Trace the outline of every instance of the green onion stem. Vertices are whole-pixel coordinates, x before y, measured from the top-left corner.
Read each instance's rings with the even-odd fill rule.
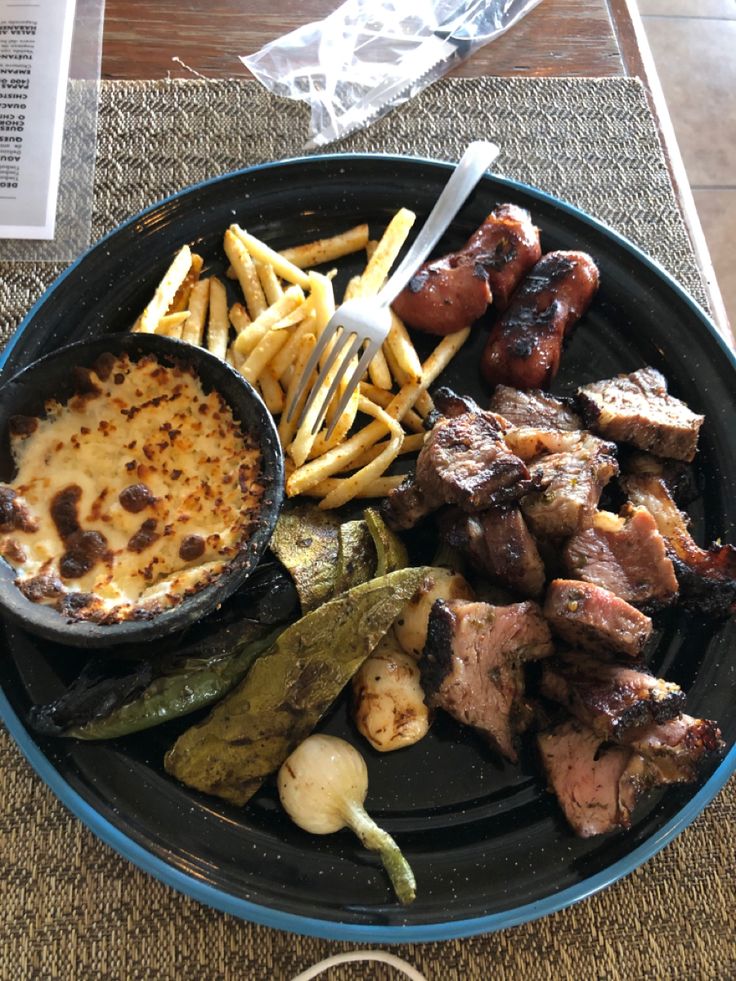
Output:
[[[392,883],[395,892],[402,905],[409,905],[416,897],[416,881],[412,870],[393,838],[376,824],[361,805],[354,802],[347,802],[345,818],[348,824],[366,848],[377,851]]]

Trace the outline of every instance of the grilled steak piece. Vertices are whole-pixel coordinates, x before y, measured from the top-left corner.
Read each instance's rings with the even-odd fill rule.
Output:
[[[637,658],[642,652],[652,632],[652,620],[607,589],[578,580],[555,579],[550,583],[545,600],[544,614],[557,634],[570,644],[598,653],[614,652]]]
[[[498,384],[493,394],[489,408],[495,413],[499,414],[515,426],[525,426],[565,431],[578,431],[583,429],[582,418],[572,409],[572,400],[555,397],[539,390],[524,391]]]
[[[434,506],[426,500],[417,484],[413,475],[408,475],[398,487],[391,490],[380,506],[380,513],[388,525],[395,530],[405,530],[413,527],[434,510]]]
[[[448,387],[442,386],[433,393],[433,398],[436,409],[441,416],[451,418],[468,413],[481,413],[482,411],[476,402],[471,397],[459,394]]]
[[[652,676],[646,669],[628,667],[609,660],[602,660],[580,652],[562,654],[544,664],[540,691],[546,697],[565,707],[580,721],[586,724],[602,739],[622,738],[622,734],[633,727],[665,722],[677,716],[684,706],[685,695],[677,685]]]
[[[528,274],[514,294],[508,307],[493,327],[481,359],[481,370],[486,381],[491,385],[504,384],[524,389],[548,387],[558,371],[563,341],[589,306],[598,288],[599,276],[597,267],[590,256],[581,252],[558,251],[545,254]]]
[[[663,458],[630,448],[627,453],[624,449],[624,459],[621,465],[622,472],[626,474],[649,475],[658,476],[662,478],[670,494],[678,507],[685,507],[701,496],[701,491],[698,485],[692,466],[681,461]]]
[[[691,462],[695,456],[699,430],[705,417],[693,413],[684,402],[668,394],[665,380],[661,373],[651,366],[626,375],[621,375],[584,386],[578,390],[578,398],[590,428],[609,439],[629,443],[660,456]]]
[[[416,482],[425,500],[436,508],[444,504],[456,504],[468,511],[475,511],[518,499],[529,487],[529,473],[524,463],[509,450],[491,413],[479,412],[440,419],[428,435],[418,457],[416,468]]]
[[[541,254],[538,229],[534,226],[528,212],[510,203],[495,208],[459,251],[429,261],[420,268],[392,305],[396,314],[412,327],[434,334],[447,334],[469,326],[483,314],[492,298],[498,310],[505,309],[510,296],[527,271],[537,262]]]
[[[725,617],[736,613],[736,547],[712,543],[707,550],[696,545],[689,532],[686,518],[678,509],[662,477],[643,474],[621,477],[620,483],[633,505],[647,508],[666,542],[673,562],[683,605],[697,612],[716,617]]]
[[[679,589],[672,562],[667,555],[665,542],[658,530],[653,518],[646,508],[626,505],[618,516],[610,512],[600,511],[593,516],[591,527],[579,531],[567,543],[563,551],[563,562],[571,578],[585,581],[609,590],[629,603],[654,609],[667,605],[674,599]]]
[[[525,729],[531,720],[531,709],[524,697],[524,662],[549,656],[553,650],[549,629],[536,603],[525,602],[503,607],[461,600],[436,600],[430,613],[427,640],[420,666],[427,705],[444,709],[456,719],[479,730],[507,760],[517,762],[515,735]]]
[[[621,738],[621,742],[641,756],[646,765],[646,773],[649,780],[657,785],[691,782],[696,779],[702,764],[721,755],[726,747],[716,722],[696,718],[683,714],[663,723],[655,723],[627,730]]]
[[[603,740],[590,729],[575,720],[570,720],[538,734],[537,741],[541,758],[550,787],[554,792],[569,824],[578,835],[585,838],[629,826],[631,813],[636,803],[638,787],[627,772],[632,752],[621,746],[603,745]]]
[[[535,598],[543,592],[545,581],[545,569],[536,544],[519,509],[515,507],[489,509],[477,515],[469,515],[457,509],[449,509],[440,517],[440,530],[444,541],[449,545],[462,551],[469,559],[475,569],[496,584],[506,587],[524,596]]]
[[[603,488],[618,471],[615,446],[585,432],[562,432],[554,430],[520,427],[506,432],[504,438],[511,451],[528,463],[531,479],[540,486],[522,498],[521,506],[532,533],[541,538],[561,539],[570,537],[581,527],[588,524],[596,510]]]

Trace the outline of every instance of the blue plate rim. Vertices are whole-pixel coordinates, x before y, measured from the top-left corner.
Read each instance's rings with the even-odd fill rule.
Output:
[[[0,718],[31,766],[63,804],[105,843],[142,870],[180,892],[222,912],[269,927],[330,940],[381,943],[431,942],[461,938],[506,929],[544,917],[586,899],[639,868],[691,824],[724,786],[736,769],[736,745],[732,748],[700,790],[652,837],[606,869],[560,892],[510,910],[479,917],[417,925],[362,925],[302,916],[270,908],[232,895],[201,881],[158,858],[112,824],[82,798],[58,772],[33,739],[0,688]],[[393,154],[361,153],[333,153],[287,158],[236,170],[189,185],[141,210],[100,238],[62,272],[36,301],[9,340],[0,358],[0,371],[32,318],[58,287],[89,254],[114,235],[156,209],[201,188],[266,169],[339,160],[383,159],[389,162],[449,168],[455,165],[450,161]],[[571,204],[525,183],[490,173],[494,181],[556,207],[613,240],[666,283],[700,320],[736,372],[736,357],[710,319],[683,287],[659,264],[623,235]]]

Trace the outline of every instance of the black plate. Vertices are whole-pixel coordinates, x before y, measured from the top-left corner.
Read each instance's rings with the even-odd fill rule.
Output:
[[[4,561],[0,562],[0,606],[8,617],[39,635],[62,644],[93,648],[150,641],[181,630],[215,610],[242,585],[258,563],[266,549],[281,508],[284,476],[283,457],[274,421],[257,392],[241,374],[205,350],[159,335],[125,333],[70,344],[39,359],[0,386],[0,480],[11,481],[15,470],[9,439],[9,421],[14,415],[43,416],[47,401],[67,402],[79,388],[75,371],[81,367],[92,368],[101,354],[127,355],[134,361],[145,355],[153,355],[163,364],[190,364],[206,391],[216,390],[225,400],[244,431],[252,435],[261,453],[264,492],[260,500],[255,529],[215,581],[182,599],[178,605],[151,618],[106,625],[71,620],[50,606],[33,603],[15,585],[16,571]]]
[[[370,770],[369,810],[400,842],[416,872],[419,898],[407,911],[393,903],[381,869],[347,832],[319,838],[300,831],[280,811],[273,787],[267,785],[245,810],[185,790],[163,774],[161,757],[184,724],[175,724],[105,745],[33,740],[22,723],[31,701],[47,701],[74,667],[66,653],[9,626],[0,670],[5,716],[16,739],[53,790],[106,841],[156,876],[214,906],[269,925],[341,939],[384,941],[436,939],[487,931],[528,920],[580,899],[634,868],[664,845],[706,805],[736,766],[736,658],[733,622],[719,626],[679,611],[659,621],[659,641],[651,666],[689,691],[688,712],[719,720],[730,751],[720,767],[697,784],[650,795],[636,811],[631,831],[584,841],[570,833],[529,755],[516,767],[498,763],[478,739],[448,718],[439,718],[427,739],[409,750],[381,757],[361,743]],[[179,244],[189,242],[215,271],[222,271],[222,232],[234,219],[276,247],[329,234],[364,220],[379,230],[401,204],[426,215],[448,176],[445,164],[377,156],[333,156],[286,162],[244,171],[192,188],[158,205],[118,229],[69,270],[32,311],[12,343],[5,370],[13,371],[63,343],[127,326],[137,316]],[[732,436],[736,374],[733,359],[703,313],[671,279],[630,244],[575,209],[515,182],[487,177],[462,210],[444,244],[457,246],[498,202],[511,201],[528,208],[541,229],[544,249],[570,248],[588,250],[600,264],[602,285],[595,303],[569,344],[555,388],[568,392],[581,383],[651,364],[665,372],[673,392],[707,417],[696,467],[702,493],[691,509],[696,540],[732,539],[736,512],[736,455]],[[477,361],[485,339],[481,327],[445,374],[443,382],[481,398]],[[354,739],[345,701],[340,700],[321,728]],[[347,261],[340,276],[354,271]]]

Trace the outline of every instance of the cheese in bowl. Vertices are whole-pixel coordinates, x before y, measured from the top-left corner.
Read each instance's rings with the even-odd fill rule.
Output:
[[[0,553],[16,572],[15,584],[31,602],[51,606],[67,619],[104,625],[149,619],[174,607],[224,574],[245,547],[258,519],[265,485],[259,441],[242,427],[217,389],[206,391],[195,369],[185,360],[158,359],[153,353],[133,359],[124,351],[99,355],[92,368],[76,369],[75,395],[62,402],[48,401],[42,416],[12,416],[9,421],[11,451],[16,470],[13,480],[0,485]]]

